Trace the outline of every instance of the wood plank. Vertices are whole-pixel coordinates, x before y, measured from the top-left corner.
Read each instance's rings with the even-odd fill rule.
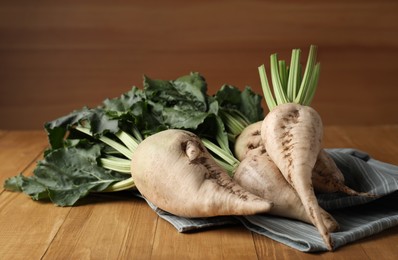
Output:
[[[369,153],[373,158],[381,161],[398,165],[398,159],[396,155],[398,154],[398,125],[385,125],[385,126],[361,128],[351,127],[344,128],[346,133],[350,138],[353,141],[354,147],[359,147],[357,148]]]
[[[373,236],[364,239],[359,241],[360,245],[369,257],[371,259],[389,259],[394,260],[398,255],[398,226],[394,226],[396,227],[391,228]]]
[[[226,228],[220,227],[209,230],[202,230],[198,232],[188,233],[178,233],[172,225],[163,220],[159,219],[152,254],[152,258],[157,259],[257,259],[257,255],[251,233],[241,226],[235,226]]]
[[[146,259],[150,258],[153,249],[153,245],[158,221],[159,221],[159,217],[156,214],[146,203],[142,201],[138,201],[134,200],[134,209],[131,215],[131,218],[129,222],[128,232],[126,235],[123,246],[121,248],[119,255],[119,259]]]
[[[254,234],[254,240],[256,245],[256,249],[259,259],[304,259],[302,260],[312,259],[369,259],[360,245],[352,245],[340,248],[336,251],[332,252],[310,253],[304,253],[273,240],[258,234]]]
[[[0,205],[0,245],[0,254],[3,259],[24,259],[28,255],[34,259],[39,259],[44,253],[51,242],[67,214],[69,210],[59,209],[55,212],[53,204],[34,202],[24,194],[5,191],[1,184]],[[2,131],[0,138],[0,160],[1,170],[0,181],[2,184],[5,179],[23,172],[29,176],[35,167],[35,161],[39,158],[47,144],[43,131],[18,131],[8,132]]]
[[[41,259],[60,228],[69,212],[70,208],[55,207],[53,204],[44,202],[34,202],[24,194],[5,191],[0,194],[0,250],[0,255],[2,259]],[[6,160],[13,161],[16,169],[26,167],[19,163],[18,156],[9,158]],[[25,172],[31,172],[35,166],[33,162]],[[40,143],[41,138],[35,140]],[[31,135],[34,137],[35,133]]]
[[[371,126],[367,127],[361,126],[349,126],[343,127],[331,126],[325,128],[324,142],[324,146],[332,148],[341,147],[355,148],[366,152],[375,159],[392,164],[398,165],[398,158],[395,156],[398,152],[398,125],[385,125],[383,126]]]
[[[296,259],[298,254],[297,250],[295,250],[276,241],[266,237],[265,236],[254,233],[253,235],[253,239],[255,243],[256,249],[257,254],[259,259],[286,259],[290,258],[292,259]]]
[[[157,216],[142,199],[133,198],[131,194],[124,193],[124,196],[107,195],[91,198],[87,201],[87,204],[71,208],[71,212],[46,253],[43,259],[147,259],[152,250],[152,243],[157,221]]]
[[[4,132],[0,137],[0,160],[1,168],[0,183],[3,184],[4,180],[10,177],[17,175],[26,169],[27,165],[35,161],[47,146],[47,140],[44,131],[13,131],[11,132]],[[0,191],[4,190],[3,189],[3,185],[1,185]],[[27,174],[31,174],[28,171]]]

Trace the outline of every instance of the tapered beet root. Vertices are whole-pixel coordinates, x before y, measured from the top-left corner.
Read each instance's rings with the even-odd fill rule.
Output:
[[[137,188],[142,194],[147,199],[160,208],[173,214],[185,217],[207,217],[223,215],[249,215],[268,212],[272,206],[271,202],[250,193],[234,182],[225,171],[216,164],[198,137],[188,131],[170,129],[158,133],[147,138],[141,142],[133,155],[131,164],[132,172]]]

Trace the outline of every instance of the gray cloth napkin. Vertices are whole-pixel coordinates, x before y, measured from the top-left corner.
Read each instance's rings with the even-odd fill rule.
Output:
[[[367,153],[354,149],[326,149],[346,178],[346,185],[358,191],[367,192],[379,195],[379,198],[359,197],[353,197],[338,193],[330,194],[317,194],[320,205],[332,215],[340,225],[340,230],[331,234],[336,249],[349,243],[380,232],[388,228],[398,225],[398,182],[398,166],[385,163],[371,158]],[[180,232],[196,231],[201,229],[223,225],[233,225],[242,224],[251,231],[268,237],[303,252],[318,252],[327,250],[315,226],[298,221],[269,215],[260,215],[233,217],[231,216],[221,217],[188,219],[173,215],[162,210],[147,201],[153,210],[162,218],[169,222]]]

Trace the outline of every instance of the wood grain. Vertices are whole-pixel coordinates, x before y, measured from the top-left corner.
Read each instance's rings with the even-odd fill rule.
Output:
[[[26,171],[26,167],[32,163],[34,163],[42,153],[43,151],[48,145],[43,131],[15,131],[11,132],[7,131],[0,132],[0,161],[2,162],[1,169],[0,182],[3,183],[5,179],[15,175],[14,174]],[[0,189],[3,189],[2,185]]]
[[[91,200],[89,204],[72,208],[70,213],[67,219],[60,229],[51,245],[45,254],[44,259],[118,259],[128,259],[132,255],[137,258],[142,259],[147,259],[152,249],[152,242],[156,227],[157,217],[153,211],[141,200],[133,199],[131,194],[125,198],[113,198],[109,196],[101,199]],[[130,252],[131,248],[135,252]]]
[[[58,208],[54,211],[54,205],[50,204],[33,202],[32,200],[24,195],[6,192],[0,194],[0,224],[1,228],[0,241],[2,246],[0,248],[0,255],[2,259],[40,259],[48,248],[68,214],[70,208]]]
[[[218,229],[208,230],[201,232],[182,234],[175,231],[174,227],[164,221],[159,221],[157,229],[152,254],[153,259],[175,259],[179,258],[184,259],[257,259],[257,255],[251,233],[240,226],[226,229],[222,227]]]
[[[51,203],[43,203],[33,202],[30,198],[23,194],[19,193],[13,193],[2,190],[0,194],[0,245],[0,259],[40,259],[46,251],[69,213],[70,208],[55,208]],[[2,184],[6,176],[18,175],[21,168],[27,174],[32,172],[36,163],[31,162],[37,158],[37,154],[25,154],[26,160],[22,160],[17,156],[10,156],[6,158],[0,156],[1,170],[0,180]],[[37,132],[24,132],[25,137],[31,136],[32,143],[35,143],[40,146],[44,138],[37,138]],[[7,138],[9,138],[8,143],[12,140],[17,148],[19,142],[23,145],[22,139],[14,139],[9,137],[18,136],[22,135],[19,133],[9,132]],[[0,138],[0,151],[4,151],[4,138]],[[4,165],[9,163],[15,167],[5,167]],[[19,147],[20,152],[24,150],[24,148]],[[29,165],[28,169],[25,165]]]
[[[370,259],[366,254],[360,245],[355,244],[345,247],[341,248],[334,252],[312,253],[303,253],[270,239],[266,238],[263,236],[254,233],[254,239],[256,246],[256,250],[258,255],[258,259],[301,259],[305,260],[310,259],[348,259],[352,258],[357,259]]]
[[[263,236],[252,233],[240,226],[227,226],[189,233],[179,233],[167,222],[157,216],[143,200],[132,196],[130,192],[98,194],[93,194],[75,207],[58,207],[46,202],[35,202],[23,194],[0,190],[0,259],[179,259],[378,259],[394,259],[398,253],[398,225],[378,234],[360,240],[342,247],[335,251],[315,254],[303,253]],[[398,125],[386,125],[384,126],[326,126],[324,142],[325,147],[351,147],[367,151],[372,157],[398,165]],[[0,177],[1,181],[22,171],[28,175],[32,173],[36,161],[40,156],[46,144],[46,137],[41,131],[0,131]]]
[[[360,127],[351,126],[342,128],[335,126],[325,128],[324,141],[324,147],[332,148],[341,147],[350,147],[365,151],[374,158],[392,164],[398,165],[398,157],[396,156],[398,153],[398,125],[392,125],[390,126],[382,126]]]
[[[193,71],[200,71],[208,81],[209,92],[213,93],[223,84],[227,83],[242,88],[249,84],[256,92],[261,93],[257,68],[262,62],[267,64],[270,53],[278,52],[281,58],[289,59],[291,48],[301,48],[305,59],[309,44],[317,44],[319,48],[319,59],[322,65],[319,87],[313,105],[319,111],[326,125],[356,124],[369,125],[398,123],[397,109],[398,89],[396,85],[395,75],[398,70],[398,2],[387,0],[374,1],[366,0],[360,2],[351,0],[327,1],[243,1],[130,1],[43,1],[35,2],[23,0],[19,1],[0,1],[0,119],[0,129],[41,129],[46,121],[54,119],[86,105],[95,106],[108,97],[115,97],[128,90],[133,85],[142,86],[142,78],[144,74],[154,78],[170,80]]]

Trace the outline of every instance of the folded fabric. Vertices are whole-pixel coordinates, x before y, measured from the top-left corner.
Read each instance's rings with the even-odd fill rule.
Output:
[[[340,230],[331,234],[335,249],[357,240],[380,232],[388,228],[398,225],[398,166],[393,165],[373,159],[366,153],[355,149],[342,148],[326,150],[334,160],[345,177],[346,185],[358,191],[367,192],[379,195],[375,197],[367,197],[349,196],[341,193],[325,194],[317,194],[319,204],[335,218],[340,226]],[[207,218],[182,218],[163,211],[147,201],[153,210],[162,218],[169,222],[180,232],[185,232],[223,225],[235,225],[241,223],[251,231],[268,237],[303,252],[314,252],[327,250],[315,226],[300,221],[269,215],[259,215],[234,217],[230,216]]]

